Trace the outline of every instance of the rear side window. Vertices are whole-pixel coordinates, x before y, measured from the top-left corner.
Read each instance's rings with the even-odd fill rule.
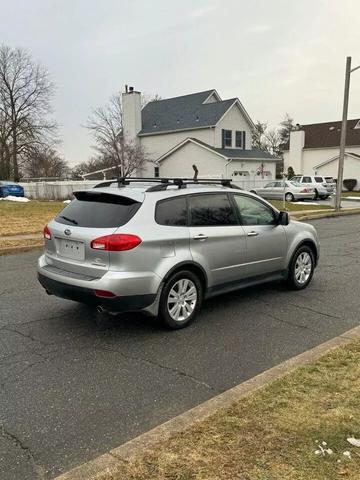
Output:
[[[140,207],[142,203],[129,198],[117,195],[97,192],[77,192],[74,194],[76,198],[56,217],[56,221],[63,224],[82,227],[97,228],[115,228],[126,224],[134,215]]]
[[[302,183],[311,183],[312,181],[311,182],[311,177],[305,177],[305,175],[302,179]]]
[[[155,215],[155,220],[158,224],[162,225],[171,226],[185,226],[187,223],[187,206],[185,197],[177,197],[169,199],[163,200],[157,203]]]
[[[234,225],[238,224],[236,215],[228,197],[226,194],[202,194],[202,195],[189,196],[190,207],[191,225],[194,226],[215,226]]]
[[[322,183],[324,181],[323,178],[324,177],[313,177],[315,178],[315,182],[320,183]]]

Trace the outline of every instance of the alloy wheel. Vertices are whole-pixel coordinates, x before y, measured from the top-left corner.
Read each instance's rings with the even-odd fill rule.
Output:
[[[312,270],[312,259],[309,253],[307,252],[304,252],[300,253],[296,260],[295,267],[295,276],[296,280],[300,285],[304,285],[308,280],[311,274]]]
[[[169,292],[167,299],[167,306],[168,312],[171,318],[175,321],[180,322],[186,320],[194,311],[197,303],[198,295],[196,287],[192,280],[185,278],[177,281],[172,287]]]

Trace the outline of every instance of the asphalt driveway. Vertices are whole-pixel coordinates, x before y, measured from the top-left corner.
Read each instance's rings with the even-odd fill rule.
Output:
[[[168,332],[160,329],[154,320],[138,315],[128,315],[116,318],[104,325],[97,325],[92,311],[83,306],[46,295],[36,281],[35,268],[38,252],[0,257],[0,480],[50,478],[98,455],[284,360],[306,350],[359,324],[360,272],[360,215],[313,221],[318,230],[322,247],[320,264],[309,289],[292,293],[279,284],[257,287],[209,300],[204,305],[203,312],[194,325],[184,331]]]

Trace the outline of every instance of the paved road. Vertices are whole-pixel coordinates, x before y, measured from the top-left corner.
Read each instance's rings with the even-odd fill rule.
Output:
[[[339,218],[315,221],[322,243],[321,261],[311,286],[304,292],[289,292],[280,284],[258,287],[207,301],[202,314],[194,325],[184,331],[166,332],[158,328],[155,322],[139,315],[129,315],[114,319],[105,326],[97,325],[91,312],[84,306],[47,296],[38,285],[35,276],[36,252],[0,258],[0,480],[49,478],[80,464],[280,362],[351,328],[359,323],[360,271],[360,215]]]

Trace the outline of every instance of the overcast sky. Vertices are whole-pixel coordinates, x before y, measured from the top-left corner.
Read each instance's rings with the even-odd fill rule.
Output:
[[[14,47],[24,47],[48,69],[57,87],[54,114],[61,127],[62,144],[60,150],[72,165],[88,159],[91,154],[91,138],[81,124],[85,122],[92,108],[104,104],[110,95],[122,89],[126,83],[141,91],[159,95],[164,98],[215,88],[223,98],[239,97],[253,120],[267,121],[275,126],[288,111],[299,124],[337,120],[341,119],[345,58],[348,54],[353,57],[353,66],[360,64],[360,0],[354,0],[150,0],[0,0],[1,14],[0,41]],[[360,70],[352,75],[349,118],[360,117]]]

